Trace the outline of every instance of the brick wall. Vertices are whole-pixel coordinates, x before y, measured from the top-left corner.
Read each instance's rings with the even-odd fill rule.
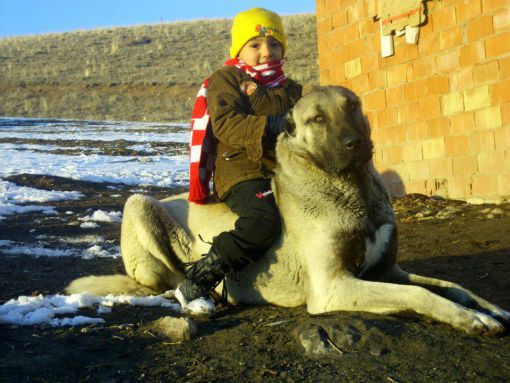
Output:
[[[486,200],[510,195],[510,0],[433,0],[426,3],[427,22],[421,28],[418,45],[407,44],[404,37],[395,37],[395,55],[385,58],[381,58],[379,24],[368,13],[368,0],[317,0],[317,19],[320,77],[321,84],[342,85],[352,89],[361,97],[364,109],[372,126],[372,136],[375,146],[374,161],[393,194],[418,193],[461,199],[480,197]]]

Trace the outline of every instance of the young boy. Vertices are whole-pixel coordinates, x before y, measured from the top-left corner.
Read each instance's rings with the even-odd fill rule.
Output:
[[[283,130],[285,113],[301,96],[301,86],[284,76],[282,67],[286,46],[286,39],[281,19],[277,14],[261,8],[255,8],[237,14],[233,21],[230,53],[232,57],[207,80],[207,109],[217,146],[214,173],[214,191],[239,217],[235,224],[235,229],[215,236],[210,252],[188,269],[185,281],[176,289],[176,296],[185,311],[191,314],[215,315],[215,307],[210,298],[211,291],[229,272],[239,270],[260,258],[281,235],[281,221],[271,188],[270,178],[275,164],[274,150],[277,136]],[[201,203],[200,197],[194,197],[191,189],[189,200]]]

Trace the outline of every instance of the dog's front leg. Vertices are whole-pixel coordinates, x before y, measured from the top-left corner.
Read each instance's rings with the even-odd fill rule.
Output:
[[[450,325],[469,334],[497,335],[505,331],[505,327],[491,316],[469,309],[431,292],[421,287],[360,280],[348,274],[341,275],[332,281],[327,274],[321,276],[317,275],[311,276],[309,295],[307,301],[308,312],[315,314],[336,311],[361,311],[382,314],[413,312]]]
[[[423,276],[406,272],[397,265],[395,265],[382,276],[382,279],[387,282],[420,286],[462,305],[468,308],[471,308],[486,313],[490,315],[508,327],[510,324],[510,312],[504,310],[492,303],[484,299],[458,284],[445,280]]]

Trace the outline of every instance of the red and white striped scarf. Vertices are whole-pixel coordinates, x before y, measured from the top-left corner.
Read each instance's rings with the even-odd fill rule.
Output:
[[[206,79],[200,89],[196,97],[192,112],[191,121],[190,162],[190,184],[188,200],[198,204],[202,204],[206,203],[207,197],[210,193],[209,182],[212,176],[216,154],[217,140],[212,131],[212,128],[207,108],[207,97],[208,79]],[[283,60],[274,61],[252,67],[248,65],[243,61],[238,58],[226,60],[224,65],[233,66],[246,73],[263,85],[270,88],[280,86],[285,83],[285,76],[282,69],[283,64]]]

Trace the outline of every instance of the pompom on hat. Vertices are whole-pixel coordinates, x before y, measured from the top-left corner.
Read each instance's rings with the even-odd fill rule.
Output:
[[[256,37],[267,37],[272,36],[282,44],[283,55],[285,53],[286,43],[286,36],[283,27],[282,20],[278,14],[262,8],[254,8],[238,13],[234,18],[232,26],[232,42],[230,50],[230,54],[232,58],[236,58],[241,50],[248,41]]]

